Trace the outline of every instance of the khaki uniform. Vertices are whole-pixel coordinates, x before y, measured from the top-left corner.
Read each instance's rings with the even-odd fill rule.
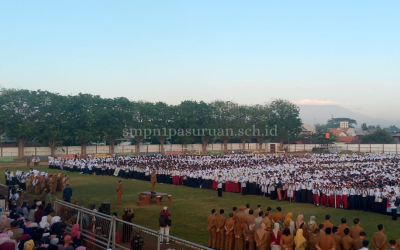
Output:
[[[388,249],[387,248],[387,236],[382,232],[375,232],[372,237],[372,245],[373,245],[375,249],[384,250]]]
[[[120,205],[121,203],[121,197],[123,193],[122,184],[123,183],[119,183],[117,189],[117,205]]]
[[[216,222],[216,230],[219,232],[216,232],[217,236],[217,240],[216,247],[217,250],[224,250],[225,236],[225,227],[226,219],[223,214],[221,214],[217,217]]]
[[[216,216],[213,214],[209,216],[207,220],[207,228],[209,232],[209,236],[208,247],[216,249]]]

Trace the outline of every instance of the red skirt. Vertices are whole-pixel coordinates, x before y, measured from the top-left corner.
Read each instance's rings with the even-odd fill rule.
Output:
[[[212,185],[212,189],[215,190],[217,189],[218,185],[218,183],[217,182],[213,180]]]

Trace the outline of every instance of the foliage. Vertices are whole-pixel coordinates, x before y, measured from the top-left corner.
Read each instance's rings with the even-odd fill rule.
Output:
[[[381,129],[379,129],[374,132],[375,133],[369,134],[368,134],[362,137],[362,143],[377,144],[390,144],[395,143],[394,139],[388,131]]]
[[[282,142],[298,136],[301,131],[301,121],[299,117],[299,107],[286,100],[277,100],[269,104],[255,105],[240,105],[231,101],[223,101],[219,100],[209,103],[187,100],[177,105],[169,105],[163,102],[132,101],[122,97],[111,99],[84,93],[65,96],[41,90],[34,91],[13,89],[1,89],[0,96],[0,105],[2,109],[0,113],[0,133],[6,133],[8,137],[17,139],[19,146],[23,147],[25,142],[34,140],[51,147],[53,153],[56,145],[81,145],[83,153],[86,146],[92,141],[98,141],[107,140],[111,151],[116,142],[125,136],[133,138],[138,148],[142,141],[151,142],[158,142],[162,145],[167,142],[186,144],[193,143],[202,143],[204,153],[208,144],[217,140],[223,141],[226,151],[228,142],[240,140],[243,144],[249,140],[255,140],[261,144],[267,140],[278,141]],[[124,134],[125,130],[132,133]]]
[[[356,120],[348,118],[332,118],[327,121],[327,124],[328,128],[339,128],[340,126],[340,122],[343,121],[347,121],[349,124],[349,128],[354,128],[354,125],[358,125],[357,124]]]

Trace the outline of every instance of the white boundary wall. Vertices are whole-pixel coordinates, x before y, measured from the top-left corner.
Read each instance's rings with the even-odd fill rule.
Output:
[[[334,146],[342,147],[342,151],[348,151],[364,153],[369,152],[395,154],[400,153],[400,144],[352,144],[336,143]],[[286,152],[311,152],[313,147],[320,147],[320,144],[291,144],[289,145],[285,144],[284,147]],[[43,156],[50,155],[50,147],[24,147],[24,156],[41,155]],[[55,152],[56,155],[70,155],[81,154],[81,146],[63,146],[61,147],[56,147]],[[87,146],[86,149],[87,154],[109,154],[109,146]],[[0,149],[0,157],[13,156],[18,156],[18,147],[4,147]],[[114,153],[136,153],[135,145],[123,146],[114,146]],[[140,145],[140,152],[155,153],[161,151],[161,145]],[[166,151],[183,151],[184,145],[182,144],[171,144],[163,146]],[[207,151],[223,151],[223,146],[222,142],[217,144],[207,144]],[[242,150],[242,143],[227,143],[228,150]],[[245,143],[245,150],[259,150],[259,143]],[[185,149],[198,151],[202,149],[202,144],[187,144]],[[269,149],[271,144],[276,144],[276,149],[280,145],[277,143],[262,143],[262,150]]]

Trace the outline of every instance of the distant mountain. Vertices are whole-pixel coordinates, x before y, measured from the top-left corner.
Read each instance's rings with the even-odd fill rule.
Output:
[[[368,125],[379,125],[383,128],[392,125],[399,125],[400,121],[394,121],[377,118],[372,117],[356,112],[350,110],[339,106],[333,105],[298,105],[300,108],[300,117],[304,123],[311,125],[318,124],[326,124],[328,120],[332,118],[332,116],[335,118],[340,118],[344,117],[353,119],[357,121],[356,127],[361,127],[362,123],[366,123]]]

